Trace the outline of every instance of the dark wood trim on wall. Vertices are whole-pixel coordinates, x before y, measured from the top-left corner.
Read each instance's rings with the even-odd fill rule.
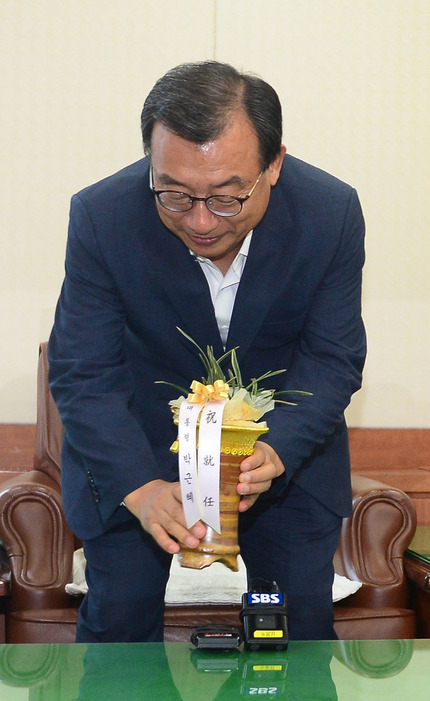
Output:
[[[32,424],[0,424],[0,470],[5,471],[24,471],[32,468],[36,433],[36,426]]]
[[[425,467],[430,471],[430,429],[381,429],[351,428],[349,431],[351,454],[353,469],[357,468],[366,470],[379,469],[382,465],[388,469],[403,469]]]
[[[430,525],[430,429],[349,429],[350,439],[351,465],[354,473],[380,480],[405,491],[413,500],[416,507],[419,525]]]
[[[430,525],[430,429],[373,429],[351,428],[350,433],[351,463],[353,472],[379,480],[401,489],[410,495],[416,505],[419,524]],[[32,468],[36,429],[35,425],[7,424],[0,424],[0,470],[8,472],[24,471]]]

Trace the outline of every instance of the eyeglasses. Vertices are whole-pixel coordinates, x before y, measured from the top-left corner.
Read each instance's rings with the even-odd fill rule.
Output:
[[[153,173],[151,167],[150,174],[150,188],[160,205],[166,209],[173,212],[185,212],[191,210],[195,202],[200,201],[204,202],[209,211],[214,214],[223,217],[231,217],[239,214],[242,210],[244,202],[250,198],[258,184],[264,171],[261,171],[255,183],[247,195],[243,197],[238,197],[227,195],[213,195],[205,198],[199,197],[195,197],[183,192],[171,190],[156,190],[153,185]]]

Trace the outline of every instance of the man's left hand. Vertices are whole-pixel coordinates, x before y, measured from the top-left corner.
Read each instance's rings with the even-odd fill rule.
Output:
[[[247,511],[256,501],[259,495],[269,489],[272,483],[272,480],[285,472],[285,467],[274,449],[264,442],[257,441],[255,445],[254,453],[243,460],[240,466],[241,471],[237,490],[242,498],[239,504],[239,512]]]

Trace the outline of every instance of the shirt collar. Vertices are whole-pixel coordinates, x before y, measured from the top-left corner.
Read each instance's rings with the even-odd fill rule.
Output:
[[[240,249],[232,263],[230,268],[233,268],[234,272],[240,274],[242,271],[248,255],[253,232],[252,229],[247,235],[244,240]],[[192,256],[201,263],[204,263],[212,267],[217,267],[211,260],[205,257],[196,254],[190,249],[189,249]],[[241,260],[242,256],[245,260]]]

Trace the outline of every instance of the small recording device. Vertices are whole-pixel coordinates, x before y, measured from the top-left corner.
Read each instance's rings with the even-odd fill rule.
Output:
[[[286,598],[275,582],[270,583],[264,580],[256,579],[250,581],[249,591],[242,596],[242,609],[240,616],[243,623],[245,647],[249,650],[262,650],[266,649],[277,650],[285,650],[288,646],[288,635]]]
[[[219,625],[207,625],[196,628],[191,635],[191,642],[198,648],[202,649],[233,650],[238,648],[243,641],[243,637],[239,629],[231,626]]]

